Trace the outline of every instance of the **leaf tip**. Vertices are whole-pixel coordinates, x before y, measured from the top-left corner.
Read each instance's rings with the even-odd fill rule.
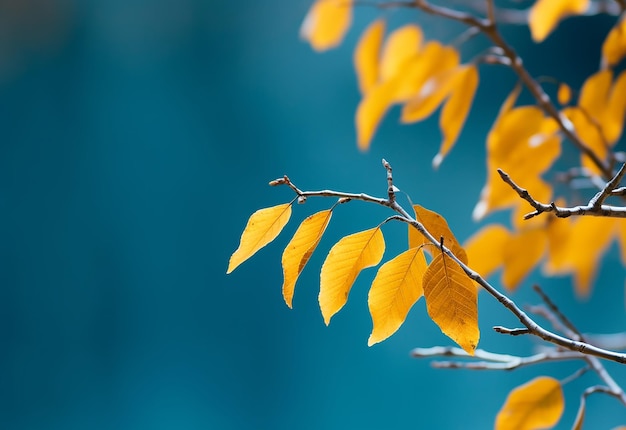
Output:
[[[432,163],[432,165],[433,169],[437,170],[443,161],[444,157],[441,153],[439,153],[433,158]]]

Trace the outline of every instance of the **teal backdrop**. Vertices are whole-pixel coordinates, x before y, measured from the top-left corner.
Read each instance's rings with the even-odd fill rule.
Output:
[[[417,19],[431,38],[453,41],[463,28],[409,11],[397,15],[365,8],[357,10],[354,26],[341,48],[318,55],[298,38],[298,29],[311,1],[224,2],[191,0],[0,1],[0,384],[0,429],[477,429],[490,428],[509,390],[539,374],[565,378],[581,366],[575,363],[557,363],[509,372],[432,370],[428,362],[409,358],[411,348],[452,344],[427,317],[423,301],[417,303],[400,331],[384,343],[367,348],[371,324],[366,302],[373,269],[359,276],[345,308],[325,327],[316,302],[320,268],[325,252],[343,235],[374,226],[389,213],[354,201],[337,209],[333,221],[296,287],[293,311],[282,300],[280,254],[301,219],[332,202],[314,199],[295,207],[292,221],[276,241],[227,277],[226,266],[249,215],[257,209],[289,201],[293,197],[289,189],[267,187],[267,181],[288,174],[303,189],[329,188],[384,196],[387,182],[380,161],[384,156],[394,167],[396,184],[416,202],[443,214],[461,241],[478,228],[470,217],[485,177],[484,140],[498,107],[516,80],[504,67],[481,66],[481,84],[474,108],[456,148],[436,172],[429,165],[441,141],[436,118],[413,126],[399,126],[397,109],[390,111],[367,154],[356,150],[353,116],[359,97],[351,63],[352,48],[364,26],[382,13],[395,24]],[[598,48],[614,17],[567,20],[545,43],[535,47],[524,27],[506,27],[505,36],[515,43],[532,74],[554,76],[577,86],[598,67]],[[535,272],[513,296],[521,304],[538,302],[528,287],[539,281],[584,332],[621,331],[624,326],[624,275],[615,246],[604,260],[591,299],[576,300],[568,277],[548,281]],[[481,347],[499,353],[530,354],[539,343],[529,338],[506,338],[491,332],[493,325],[517,326],[516,321],[486,294],[480,294]],[[616,400],[597,395],[589,399],[588,428],[608,428],[626,423],[626,414]],[[559,429],[569,428],[578,407],[579,392],[597,381],[589,374],[567,386],[567,408]],[[406,247],[406,228],[399,225],[386,225],[387,259]],[[467,60],[488,46],[478,37],[463,49]],[[625,368],[608,364],[616,379],[626,386]],[[577,159],[571,151],[564,156],[564,164]]]

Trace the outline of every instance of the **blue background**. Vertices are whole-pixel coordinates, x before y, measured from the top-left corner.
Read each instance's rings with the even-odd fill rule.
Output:
[[[435,370],[409,357],[410,348],[451,344],[427,317],[421,300],[397,335],[369,349],[366,345],[371,326],[365,298],[374,270],[361,274],[346,306],[325,328],[316,302],[319,269],[326,250],[343,235],[376,225],[388,212],[356,202],[341,207],[298,284],[292,311],[282,302],[280,254],[301,218],[332,203],[322,200],[295,207],[292,222],[277,240],[227,277],[227,261],[251,212],[292,199],[289,189],[267,187],[266,182],[287,173],[303,189],[332,188],[384,196],[386,183],[380,159],[385,156],[395,168],[396,184],[417,202],[444,215],[461,241],[477,229],[470,216],[484,180],[484,138],[500,104],[516,80],[509,69],[481,65],[482,84],[473,111],[457,147],[436,173],[429,167],[440,141],[436,118],[414,126],[398,126],[396,109],[386,118],[367,155],[356,151],[353,114],[359,98],[350,58],[358,34],[379,12],[360,8],[344,46],[319,56],[298,39],[298,29],[311,1],[221,2],[192,0],[0,1],[0,425],[3,429],[198,429],[489,428],[510,389],[542,373],[564,379],[580,366],[572,363],[549,364],[507,373]],[[531,43],[526,28],[507,27],[505,35],[517,45],[533,75],[551,75],[577,86],[598,67],[598,47],[614,18],[570,19],[540,47]],[[623,272],[614,247],[603,263],[593,296],[586,303],[574,299],[569,278],[546,281],[535,274],[513,297],[521,303],[537,303],[528,286],[539,280],[584,332],[620,331],[624,324]],[[536,342],[528,338],[509,339],[491,333],[491,325],[518,325],[489,296],[480,295],[481,347],[495,352],[529,354]],[[626,414],[616,400],[599,395],[589,398],[587,420],[597,429],[626,423]],[[418,18],[429,37],[451,41],[463,28],[412,12],[389,15],[392,24]],[[591,374],[566,386],[568,408],[559,428],[570,428],[582,388],[598,382]],[[405,247],[405,227],[386,225],[387,259]],[[487,46],[480,38],[467,44],[463,57],[469,59]],[[624,368],[608,364],[617,379],[625,385]],[[573,152],[563,158],[566,164],[577,158]]]

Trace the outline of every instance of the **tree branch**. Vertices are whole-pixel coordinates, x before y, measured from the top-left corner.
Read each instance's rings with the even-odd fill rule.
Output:
[[[544,213],[553,212],[557,217],[564,218],[575,215],[578,216],[587,215],[594,216],[626,218],[626,207],[601,204],[611,195],[626,173],[626,164],[623,164],[617,173],[605,184],[604,188],[593,197],[586,205],[582,205],[571,207],[559,207],[553,201],[549,204],[542,203],[534,199],[526,189],[522,188],[513,181],[507,173],[498,168],[498,172],[503,181],[509,185],[521,198],[529,203],[536,210],[525,215],[523,219],[529,219]]]

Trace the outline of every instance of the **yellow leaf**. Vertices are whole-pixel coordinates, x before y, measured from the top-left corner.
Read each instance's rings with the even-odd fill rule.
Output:
[[[317,0],[312,6],[306,16],[300,30],[301,37],[309,42],[313,48],[318,51],[324,51],[335,47],[340,44],[351,24],[352,18],[352,0]]]
[[[423,277],[423,287],[428,313],[430,317],[448,337],[454,341],[469,354],[473,355],[478,343],[480,335],[478,325],[477,296],[477,290],[474,284],[457,263],[445,254],[441,253],[432,260]]]
[[[488,136],[487,147],[487,182],[481,193],[481,198],[474,210],[473,215],[474,219],[482,219],[488,212],[521,204],[519,197],[501,178],[497,172],[497,168],[504,170],[516,181],[525,180],[520,185],[533,191],[530,186],[534,184],[542,185],[541,174],[548,169],[561,153],[560,137],[557,131],[557,125],[553,119],[544,117],[542,112],[537,106],[522,106],[501,113]]]
[[[319,242],[331,218],[332,214],[332,210],[324,210],[307,217],[298,228],[293,237],[285,249],[282,256],[282,264],[284,277],[284,281],[282,289],[284,299],[289,308],[292,308],[292,300],[296,281]]]
[[[454,255],[467,265],[468,260],[466,252],[460,244],[450,229],[444,217],[437,213],[424,208],[419,205],[412,205],[415,212],[415,219],[423,225],[427,231],[437,239],[443,238],[444,242],[444,246],[451,250]],[[408,236],[409,242],[409,248],[419,247],[425,244],[431,244],[416,228],[409,225],[409,232]],[[423,248],[432,255],[435,255],[428,247]]]
[[[361,270],[378,264],[382,258],[385,248],[384,239],[380,227],[371,229],[350,235],[343,238],[332,247],[322,267],[321,272],[319,303],[325,323],[328,325],[332,316],[340,310],[346,303],[350,289]]]
[[[572,91],[570,87],[566,84],[565,83],[561,83],[558,88],[557,94],[557,98],[558,102],[562,105],[567,105],[570,101],[572,97]]]
[[[583,111],[576,107],[570,107],[563,110],[562,112],[571,122],[574,126],[576,132],[579,137],[591,151],[593,151],[602,161],[606,158],[609,152],[608,143],[603,136],[600,123],[591,118]],[[602,174],[600,169],[586,154],[580,154],[581,165],[594,174]]]
[[[600,259],[619,230],[621,220],[614,218],[593,217],[583,216],[572,223],[566,241],[559,246],[564,247],[564,255],[560,256],[560,266],[550,268],[558,270],[547,273],[556,274],[573,273],[576,292],[579,296],[585,297],[589,294],[591,285],[598,267]]]
[[[516,388],[510,392],[503,406],[496,417],[495,430],[533,430],[550,428],[557,424],[564,410],[564,398],[561,385],[558,380],[548,377],[537,377],[529,382]]]
[[[379,70],[378,62],[379,60],[379,54],[385,30],[385,20],[375,20],[363,33],[354,51],[354,64],[357,76],[360,91],[363,95],[374,86],[378,80]]]
[[[443,107],[440,118],[440,126],[444,139],[441,145],[439,152],[433,160],[433,165],[436,169],[441,163],[456,141],[464,124],[471,107],[478,84],[479,78],[478,72],[475,66],[471,65],[464,67],[457,78],[454,91]]]
[[[435,75],[426,81],[417,95],[408,101],[404,106],[402,111],[401,122],[406,123],[410,123],[420,121],[431,115],[444,100],[448,97],[455,87],[459,73],[462,72],[462,67],[445,71]]]
[[[381,81],[385,81],[395,77],[401,69],[403,65],[409,58],[413,57],[419,52],[423,38],[423,34],[421,28],[415,25],[406,25],[392,32],[388,37],[384,45],[381,57],[380,68]]]
[[[529,25],[532,37],[535,42],[541,42],[551,33],[561,20],[571,15],[579,15],[585,12],[589,6],[590,0],[537,0],[531,9],[529,15]]]
[[[424,45],[423,49],[416,55],[405,61],[394,78],[397,82],[394,94],[394,101],[397,103],[403,103],[416,96],[428,79],[435,75],[455,68],[459,65],[460,57],[458,52],[454,47],[441,45],[438,41],[430,41]]]
[[[511,234],[504,226],[497,224],[490,224],[483,228],[467,240],[465,247],[468,257],[471,261],[471,268],[481,275],[484,278],[488,277],[494,271],[503,264],[503,252],[504,244]]]
[[[397,84],[396,80],[391,80],[377,85],[365,94],[357,109],[355,117],[355,122],[357,134],[357,141],[359,149],[363,151],[368,150],[373,136],[380,122],[389,108],[393,103],[394,92]]]
[[[602,127],[606,140],[610,145],[614,145],[618,140],[622,134],[626,112],[626,71],[623,71],[618,77],[612,87],[604,117]]]
[[[420,248],[413,248],[397,256],[380,267],[370,289],[368,297],[368,303],[373,322],[373,329],[368,341],[368,346],[385,340],[398,330],[405,320],[410,309],[423,294],[422,279],[427,267],[424,255]]]
[[[543,228],[530,228],[516,233],[508,238],[503,247],[503,262],[502,283],[507,289],[512,290],[516,288],[523,279],[541,260],[545,252],[547,244],[547,235]]]
[[[275,239],[287,223],[291,215],[291,204],[287,203],[268,208],[260,209],[251,215],[243,232],[241,237],[239,246],[230,259],[227,274],[231,273],[238,266],[253,255],[260,249]]]
[[[603,64],[610,67],[615,65],[620,62],[623,57],[626,56],[626,20],[623,19],[611,29],[603,44],[602,49]]]
[[[586,116],[593,119],[596,123],[600,124],[606,109],[613,76],[612,70],[603,70],[594,74],[587,78],[580,91],[578,105],[584,112]]]

